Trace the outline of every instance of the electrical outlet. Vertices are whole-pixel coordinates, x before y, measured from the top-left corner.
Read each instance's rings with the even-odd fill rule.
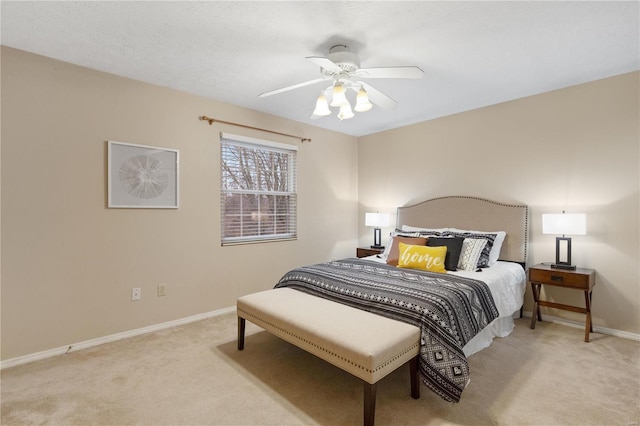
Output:
[[[141,288],[132,288],[131,299],[133,301],[137,301],[141,300]]]
[[[166,288],[165,284],[158,284],[157,289],[157,293],[159,297],[164,296],[166,296]]]

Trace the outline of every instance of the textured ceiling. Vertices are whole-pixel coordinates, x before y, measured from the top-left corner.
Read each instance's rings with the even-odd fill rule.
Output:
[[[1,44],[87,67],[191,93],[356,136],[364,135],[640,69],[640,2],[362,2],[358,1],[290,2],[219,1],[199,2],[25,2],[1,1]],[[360,57],[363,67],[418,66],[426,73],[422,80],[369,79],[369,83],[400,103],[391,112],[376,108],[341,122],[334,115],[315,120],[310,119],[317,95],[327,84],[321,83],[260,99],[257,94],[319,77],[319,68],[304,59],[308,56],[325,56],[334,44],[345,44]]]

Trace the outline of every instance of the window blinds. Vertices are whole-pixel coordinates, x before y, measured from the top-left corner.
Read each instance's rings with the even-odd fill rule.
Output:
[[[297,196],[296,161],[297,147],[223,133],[221,137],[221,207],[222,245],[289,239],[295,239],[297,235]]]

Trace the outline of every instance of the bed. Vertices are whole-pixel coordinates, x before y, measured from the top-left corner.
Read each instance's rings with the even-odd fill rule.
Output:
[[[474,230],[490,232],[502,231],[506,234],[500,248],[498,259],[501,270],[486,268],[480,273],[473,271],[456,271],[455,274],[488,281],[497,297],[496,301],[500,313],[498,318],[479,333],[463,348],[466,355],[469,356],[489,346],[494,337],[504,337],[511,333],[514,326],[512,314],[518,310],[521,317],[526,281],[526,264],[528,253],[529,215],[528,206],[516,203],[504,203],[476,197],[462,196],[451,196],[432,199],[421,203],[397,208],[397,227],[401,229],[408,226],[434,228],[455,228],[465,230]],[[516,264],[522,267],[517,269]]]
[[[490,345],[494,337],[506,337],[514,328],[514,316],[522,307],[526,279],[524,268],[527,256],[528,210],[526,205],[498,202],[469,196],[449,196],[398,208],[395,232],[390,236],[388,248],[383,255],[360,259],[347,259],[300,267],[286,273],[273,289],[239,298],[237,303],[238,323],[238,349],[243,350],[245,320],[249,320],[270,332],[357,376],[365,382],[364,424],[374,424],[375,386],[378,380],[405,363],[411,363],[411,397],[420,397],[416,377],[445,400],[457,402],[469,380],[467,357]],[[424,255],[431,262],[436,256],[435,269],[415,269],[410,260],[424,261]],[[456,254],[455,263],[445,253]],[[401,250],[396,263],[394,250]]]

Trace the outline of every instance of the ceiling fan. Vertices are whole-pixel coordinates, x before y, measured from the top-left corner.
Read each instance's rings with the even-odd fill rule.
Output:
[[[266,97],[321,82],[330,81],[330,85],[321,91],[311,118],[315,119],[331,114],[330,106],[339,108],[338,117],[341,121],[354,116],[351,106],[346,96],[348,88],[356,92],[356,103],[353,109],[358,112],[364,112],[370,110],[374,104],[386,110],[394,108],[398,102],[360,79],[391,78],[418,79],[423,77],[424,73],[419,67],[411,66],[360,68],[360,61],[357,55],[351,52],[346,45],[336,45],[331,48],[328,57],[307,57],[306,59],[320,67],[320,77],[307,81],[282,88],[262,93],[258,97]]]

